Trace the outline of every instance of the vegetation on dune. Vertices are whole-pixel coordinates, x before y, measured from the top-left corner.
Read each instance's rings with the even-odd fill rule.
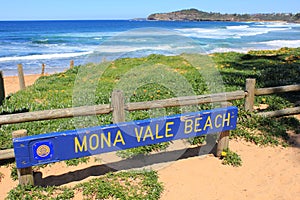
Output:
[[[208,12],[200,11],[196,9],[187,9],[183,10],[166,13],[157,13],[149,15],[147,19],[149,20],[153,20],[176,21],[273,21],[296,22],[300,23],[300,13],[295,14],[289,13],[271,13],[265,14],[261,13],[255,14],[224,14],[212,12]]]
[[[5,114],[62,108],[69,108],[73,106],[75,91],[84,88],[83,94],[92,92],[92,103],[87,101],[88,105],[101,104],[109,104],[111,100],[111,94],[114,89],[126,88],[125,95],[127,102],[138,102],[164,99],[178,96],[175,90],[181,90],[181,96],[189,95],[179,83],[184,80],[191,86],[193,94],[197,95],[210,93],[204,78],[193,65],[186,60],[184,55],[175,56],[151,55],[143,58],[122,58],[109,63],[103,63],[96,65],[79,66],[62,73],[42,77],[33,85],[8,97],[0,108],[1,114]],[[209,55],[222,77],[223,83],[226,91],[244,90],[246,78],[253,78],[257,79],[257,87],[268,87],[300,83],[300,49],[283,48],[279,50],[265,51],[251,51],[246,54],[230,52]],[[157,173],[152,172],[134,172],[110,173],[104,176],[86,183],[80,184],[73,188],[47,187],[48,188],[26,186],[26,187],[19,186],[11,191],[6,199],[28,199],[30,194],[30,199],[46,198],[51,199],[66,199],[74,197],[74,192],[79,191],[83,193],[84,198],[107,199],[111,198],[126,199],[158,199],[162,188],[161,184],[157,182]],[[287,129],[299,134],[300,122],[293,117],[275,118],[266,118],[258,117],[251,113],[244,111],[244,100],[236,100],[231,103],[239,108],[239,116],[237,129],[230,132],[232,138],[241,138],[262,145],[288,145]],[[96,123],[88,117],[82,117],[31,122],[9,125],[2,125],[0,131],[0,149],[12,148],[11,132],[20,129],[26,129],[32,135],[112,123],[112,114],[98,115]],[[255,97],[255,105],[268,104],[266,111],[276,110],[294,106],[295,102],[299,100],[300,94],[295,92]],[[154,109],[150,111],[135,111],[126,114],[127,121],[174,114],[187,111],[209,109],[212,105],[200,105],[180,108]],[[117,153],[122,157],[128,158],[141,154],[147,154],[153,151],[159,151],[168,147],[169,142],[126,150]],[[225,150],[223,162],[238,167],[241,163],[240,157],[229,150]],[[87,162],[87,158],[68,160],[67,165],[76,165],[80,162]],[[199,144],[206,140],[202,137],[188,140],[192,144]],[[132,80],[138,80],[134,77],[138,77],[142,82],[147,84],[134,85]],[[159,84],[155,82],[156,77],[166,81]],[[82,72],[82,68],[87,69],[88,73]],[[90,98],[84,94],[83,100]],[[171,75],[164,77],[159,77],[165,74]],[[158,72],[149,76],[150,72]],[[86,87],[88,84],[96,88]],[[80,71],[81,77],[77,78]],[[80,84],[75,84],[78,79]]]
[[[19,186],[9,192],[6,198],[7,200],[20,199],[30,199],[34,200],[45,199],[72,199],[75,195],[79,198],[81,194],[82,199],[120,199],[125,200],[129,199],[134,200],[141,200],[145,199],[154,200],[159,199],[161,192],[163,188],[161,183],[158,181],[158,177],[156,172],[152,171],[129,171],[131,172],[108,173],[105,175],[77,185],[71,188],[67,187],[47,186],[49,187],[33,186]]]
[[[251,51],[247,54],[237,53],[232,52],[226,53],[217,53],[211,56],[217,68],[222,76],[224,85],[227,91],[243,90],[245,85],[246,78],[256,78],[257,82],[257,87],[267,87],[300,83],[300,72],[299,68],[300,60],[300,49],[283,48],[279,50],[265,51]],[[208,89],[203,78],[191,64],[181,56],[151,55],[143,58],[124,58],[116,60],[108,65],[101,77],[98,76],[101,69],[101,65],[94,65],[84,66],[89,72],[86,79],[80,78],[96,85],[96,89],[93,94],[95,96],[93,104],[106,104],[110,103],[110,97],[111,93],[121,79],[126,79],[131,80],[133,76],[142,76],[142,80],[150,78],[142,75],[149,72],[147,67],[139,68],[138,67],[146,64],[154,69],[153,71],[161,70],[168,71],[172,71],[172,74],[179,74],[179,76],[171,76],[170,81],[166,77],[162,77],[175,86],[181,76],[193,87],[193,93],[197,95],[209,93]],[[62,73],[41,77],[34,85],[27,88],[26,90],[20,91],[8,98],[0,108],[2,114],[14,113],[72,107],[72,101],[74,85],[80,66]],[[285,126],[286,120],[278,119],[266,119],[252,116],[250,118],[248,113],[243,112],[243,100],[237,100],[232,103],[240,108],[239,128],[233,132],[233,136],[242,136],[248,140],[253,142],[266,144],[275,142],[270,142],[280,137],[286,142],[287,136],[283,134],[284,130],[294,128],[298,133],[297,122],[292,122]],[[81,125],[77,123],[78,118],[48,120],[35,122],[29,122],[11,125],[3,125],[0,130],[0,149],[12,148],[11,137],[11,132],[20,129],[27,129],[30,135],[73,129],[77,128],[81,126],[85,127],[95,125],[94,122],[85,121],[85,117],[79,118],[79,120],[86,122]],[[148,101],[173,97],[179,95],[174,93],[174,90],[150,80],[148,83],[135,88],[126,87],[131,94],[126,94],[128,98],[126,101],[135,102]],[[264,104],[270,105],[265,111],[280,109],[293,106],[293,104],[299,97],[299,93],[286,93],[280,94],[256,97],[255,105]],[[137,111],[131,112],[126,115],[128,121],[173,114],[181,112],[180,108],[168,108],[166,109],[156,109],[152,112],[144,111]],[[98,124],[108,124],[112,123],[112,114],[97,116]],[[203,105],[185,109],[208,109],[211,105]],[[145,150],[138,150],[138,153],[149,153],[149,147],[141,147]],[[254,129],[259,129],[262,133],[258,135],[252,133]],[[153,149],[165,148],[165,145],[159,145],[162,147],[153,146]],[[269,137],[268,142],[261,137]],[[150,77],[156,76],[166,72],[162,72]],[[138,68],[138,74],[133,73]],[[123,78],[124,74],[129,77]],[[183,89],[173,86],[177,89]]]
[[[226,165],[230,165],[234,167],[237,167],[242,165],[242,161],[239,155],[236,153],[227,148],[228,149],[224,149],[224,150],[221,154],[222,164]]]

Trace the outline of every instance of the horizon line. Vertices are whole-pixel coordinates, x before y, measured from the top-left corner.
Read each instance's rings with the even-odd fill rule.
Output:
[[[148,16],[149,16],[152,14],[159,14],[176,12],[186,10],[196,9],[196,10],[209,13],[231,14],[235,14],[242,15],[247,14],[251,15],[264,14],[290,14],[295,15],[299,13],[300,13],[300,12],[258,12],[240,13],[230,13],[214,11],[206,11],[195,8],[184,8],[182,9],[173,11],[165,12],[156,12],[149,14],[145,17],[141,17],[123,18],[95,18],[87,19],[89,18],[73,19],[68,18],[66,19],[0,19],[0,21],[88,21],[107,20],[144,20],[142,19],[147,20]]]
[[[0,22],[18,21],[99,21],[104,20],[102,21],[107,20],[128,20],[143,19],[147,20],[147,18],[113,18],[109,19],[0,19]]]

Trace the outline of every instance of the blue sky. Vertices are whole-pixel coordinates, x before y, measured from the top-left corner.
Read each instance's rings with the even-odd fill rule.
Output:
[[[299,0],[182,0],[178,1],[172,0],[85,0],[48,0],[44,1],[40,0],[0,0],[1,4],[0,11],[0,20],[38,20],[61,19],[129,19],[139,17],[147,17],[149,14],[159,12],[167,12],[190,8],[195,8],[201,10],[210,12],[233,13],[257,13],[288,12],[295,13],[300,12],[300,4]]]

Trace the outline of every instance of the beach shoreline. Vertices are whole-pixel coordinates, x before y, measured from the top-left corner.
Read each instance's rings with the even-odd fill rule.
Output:
[[[115,60],[115,58],[130,57],[144,57],[152,54],[173,55],[194,51],[207,54],[231,51],[245,53],[250,50],[278,49],[282,47],[300,47],[300,37],[296,34],[300,29],[300,24],[276,22],[222,22],[218,21],[186,22],[171,21],[167,22],[121,20],[67,21],[57,21],[37,21],[31,22],[23,21],[17,23],[18,31],[14,31],[14,22],[0,22],[0,27],[3,23],[8,26],[6,31],[0,34],[6,39],[8,34],[12,36],[16,35],[15,40],[7,38],[6,46],[0,54],[0,67],[5,75],[17,75],[17,65],[22,64],[24,69],[24,73],[28,74],[41,72],[42,63],[46,65],[46,72],[52,73],[63,71],[70,65],[70,60],[74,60],[75,65],[83,65],[90,62],[99,61],[104,57],[108,60]],[[15,54],[12,50],[8,55],[9,49],[19,49]],[[30,29],[30,35],[25,31]],[[154,27],[150,29],[145,29],[145,27]],[[283,37],[286,33],[290,37]],[[138,32],[140,35],[133,34]],[[103,30],[102,27],[108,27]],[[166,35],[174,35],[171,37]]]
[[[295,137],[295,142],[288,147],[276,146],[261,146],[239,139],[234,139],[230,140],[230,148],[240,156],[242,160],[242,167],[236,167],[222,165],[222,161],[211,154],[203,156],[195,156],[177,160],[169,163],[164,167],[158,170],[159,180],[164,186],[164,190],[161,196],[160,200],[175,199],[179,197],[184,200],[195,199],[249,199],[253,200],[268,199],[295,199],[295,197],[300,195],[299,169],[300,165],[300,134],[292,133]],[[63,162],[56,163],[43,168],[38,169],[36,174],[40,174],[42,179],[48,180],[46,183],[50,185],[59,182],[65,183],[60,186],[72,187],[75,185],[97,177],[92,175],[87,176],[88,178],[78,180],[73,178],[75,174],[80,174],[84,171],[87,172],[91,169],[100,168],[105,165],[105,155],[101,155],[103,159],[95,160],[91,158],[89,163],[70,167]],[[18,181],[13,181],[10,177],[10,166],[3,166],[0,166],[1,177],[0,178],[0,199],[4,199],[9,191],[18,185]],[[18,76],[4,76],[5,91],[6,95],[19,91],[19,81]],[[41,74],[24,75],[26,87],[34,84]],[[81,199],[81,194],[75,193],[75,199]],[[66,177],[66,181],[61,181],[62,177]],[[51,75],[47,73],[45,76]]]
[[[7,96],[20,90],[19,81],[19,77],[17,76],[4,76],[3,79],[4,80],[5,96]],[[30,74],[28,75],[24,75],[25,83],[25,85],[26,87],[34,84],[36,80],[42,76],[44,75],[38,74]],[[48,76],[48,74],[46,74],[43,76]]]
[[[191,157],[167,163],[166,166],[158,170],[159,181],[163,183],[165,188],[159,200],[175,199],[179,197],[184,200],[197,199],[249,199],[253,200],[268,199],[280,199],[291,200],[300,195],[299,186],[299,181],[300,175],[298,171],[300,164],[299,160],[300,156],[300,151],[299,146],[293,146],[285,148],[282,147],[260,146],[239,139],[230,141],[230,147],[242,157],[243,162],[242,166],[237,168],[220,164],[222,161],[211,154],[200,156]],[[81,164],[77,166],[67,166],[62,162],[56,163],[38,170],[42,177],[46,179],[50,177],[58,177],[64,175],[72,180],[72,173],[76,174],[85,169],[99,167],[105,164],[105,163],[91,159],[87,164]],[[0,199],[4,199],[9,191],[18,185],[18,181],[13,181],[10,177],[10,167],[4,166],[0,166],[0,171],[4,176],[0,182]],[[66,181],[62,186],[71,187],[97,177],[98,176],[90,176],[82,180]],[[76,190],[74,199],[82,199]],[[60,178],[54,178],[48,184],[53,184]]]

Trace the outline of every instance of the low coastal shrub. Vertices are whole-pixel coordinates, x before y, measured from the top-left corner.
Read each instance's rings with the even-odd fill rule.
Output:
[[[205,134],[204,136],[199,136],[191,138],[189,138],[187,139],[190,144],[193,145],[200,145],[204,143],[205,143],[206,138]]]
[[[170,142],[164,142],[160,143],[151,145],[143,146],[135,148],[119,151],[118,150],[117,155],[121,157],[122,158],[132,158],[141,155],[147,155],[152,152],[157,151],[165,150],[168,146],[169,146]]]
[[[91,157],[84,157],[75,159],[67,160],[65,162],[67,166],[76,166],[81,163],[88,163],[88,162],[90,158]]]
[[[199,95],[206,94],[210,92],[203,78],[191,64],[181,56],[151,55],[143,58],[122,58],[111,62],[103,73],[101,77],[97,76],[105,63],[97,65],[78,66],[64,72],[39,78],[35,84],[10,96],[4,102],[0,109],[0,114],[6,114],[63,108],[69,108],[73,106],[74,83],[78,79],[77,75],[81,67],[88,68],[89,73],[80,80],[96,84],[94,93],[95,97],[93,104],[110,104],[111,93],[121,79],[127,79],[130,84],[131,76],[141,76],[141,80],[146,79],[147,69],[141,69],[140,74],[135,74],[133,69],[143,64],[147,64],[157,70],[168,70],[179,74],[193,87],[193,94]],[[256,78],[258,87],[268,87],[300,83],[300,48],[293,49],[283,48],[278,50],[266,51],[251,51],[247,54],[231,52],[227,53],[217,53],[210,56],[222,76],[225,91],[244,90],[246,78]],[[158,182],[156,171],[144,172],[129,172],[111,173],[85,183],[79,184],[73,188],[20,186],[10,191],[6,199],[72,199],[77,191],[82,194],[85,199],[159,199],[163,186]],[[276,118],[268,118],[258,117],[251,113],[244,111],[244,100],[236,100],[231,102],[239,108],[239,113],[237,129],[231,132],[231,138],[241,138],[259,145],[277,145],[288,146],[288,138],[287,131],[289,130],[299,134],[300,121],[292,117]],[[96,122],[88,117],[81,117],[66,119],[61,119],[22,123],[10,125],[2,125],[0,129],[0,149],[12,148],[11,132],[20,129],[26,129],[30,135],[69,130],[78,128],[112,123],[112,114],[96,116]],[[178,96],[174,91],[163,85],[153,83],[156,82],[149,79],[147,83],[135,88],[129,84],[125,91],[126,102],[134,102],[149,101],[170,98]],[[268,105],[265,111],[270,111],[294,106],[295,102],[299,100],[300,93],[289,93],[255,97],[255,106]],[[189,106],[178,108],[154,109],[147,111],[137,111],[126,113],[126,120],[129,121],[175,114],[183,112],[210,109],[212,105],[200,105],[198,106]],[[124,158],[129,158],[143,154],[148,154],[154,151],[161,151],[169,146],[171,142],[166,142],[117,152],[118,155]],[[223,164],[238,166],[242,164],[240,156],[226,148],[223,153]],[[197,145],[205,142],[205,136],[188,139],[191,145]],[[88,162],[88,157],[66,161],[66,165],[77,165],[82,162]],[[176,83],[182,81],[172,75],[167,81],[173,84],[176,89]],[[16,180],[18,176],[15,165],[12,169],[11,177]],[[183,92],[181,96],[190,95]]]
[[[30,199],[34,200],[45,199],[71,199],[75,197],[75,196],[79,199],[118,199],[125,200],[129,199],[134,200],[142,200],[146,199],[151,200],[158,200],[160,196],[163,189],[162,183],[158,182],[158,177],[157,172],[153,171],[130,171],[128,172],[108,173],[102,176],[83,183],[78,184],[73,187],[66,187],[50,186],[46,187],[34,186],[18,186],[10,191],[7,196],[5,200],[24,199]]]
[[[238,167],[242,165],[242,161],[239,155],[236,153],[232,151],[228,148],[227,149],[223,149],[225,150],[221,153],[222,164],[226,165],[230,165],[234,167]]]
[[[4,175],[1,171],[0,174],[0,183],[4,177]]]
[[[51,199],[51,200],[58,199],[70,199],[74,197],[74,192],[72,189],[65,187],[56,187],[52,186],[44,188],[45,187],[33,186],[28,185],[26,186],[20,186],[20,185],[13,189],[9,192],[7,197],[4,199],[9,200],[21,199],[30,200]]]
[[[11,167],[10,173],[11,171],[10,175],[10,178],[15,181],[18,180],[18,177],[16,165],[14,162],[12,165],[11,163],[10,169]]]
[[[6,99],[0,109],[0,113],[4,114],[63,108],[69,108],[73,106],[74,83],[78,79],[77,75],[81,68],[87,68],[89,72],[79,80],[96,85],[95,96],[93,104],[109,104],[111,93],[121,79],[126,79],[129,84],[125,92],[126,102],[132,102],[149,101],[169,98],[179,96],[173,90],[161,84],[156,84],[154,78],[147,79],[148,68],[140,68],[137,75],[134,69],[142,65],[151,66],[152,70],[159,72],[156,76],[161,76],[162,72],[174,75],[162,78],[175,88],[184,91],[177,82],[181,81],[182,76],[191,86],[195,95],[206,94],[210,92],[201,74],[182,56],[151,55],[143,58],[122,58],[109,63],[104,63],[97,65],[78,66],[64,72],[42,77],[33,85],[12,95]],[[247,54],[231,52],[227,53],[218,53],[209,55],[222,76],[224,86],[226,91],[244,90],[246,78],[256,78],[258,87],[267,87],[300,83],[300,48],[283,48],[278,50],[266,51],[251,51]],[[291,123],[291,119],[286,120],[271,118],[259,118],[243,111],[244,100],[237,100],[231,102],[239,108],[239,120],[237,130],[232,131],[232,137],[240,137],[258,144],[286,145],[288,137],[285,130],[297,131],[300,123],[295,122]],[[84,127],[108,124],[112,124],[112,114],[98,116],[96,122],[88,117],[81,117],[66,119],[61,119],[22,123],[10,125],[2,125],[0,129],[0,149],[12,148],[11,132],[20,129],[26,129],[30,135],[61,131]],[[153,109],[149,111],[137,111],[126,113],[126,120],[128,121],[162,116],[197,110],[210,109],[212,105],[201,105],[199,106],[188,106],[179,108]],[[254,105],[268,104],[267,111],[290,107],[299,99],[300,93],[287,93],[257,97]],[[166,148],[169,143],[165,143],[126,151],[118,154],[124,157],[130,157],[140,154],[144,154]],[[142,80],[148,82],[138,87],[132,86],[130,80],[136,75]],[[197,138],[192,144],[202,143],[204,138]],[[101,71],[103,65],[107,65],[105,72]],[[181,96],[189,95],[183,92]],[[71,164],[78,161],[70,161]],[[100,70],[102,74],[99,78]]]

